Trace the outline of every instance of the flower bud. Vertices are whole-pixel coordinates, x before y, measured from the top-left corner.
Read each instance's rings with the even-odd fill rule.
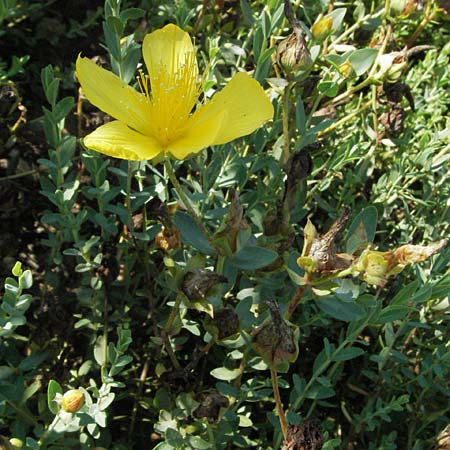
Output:
[[[387,81],[391,83],[397,82],[400,78],[407,64],[407,55],[403,52],[394,52],[390,53],[381,55],[378,61],[378,71],[373,77],[378,80]]]
[[[417,9],[417,0],[391,0],[390,7],[390,14],[394,17],[406,18],[413,12]]]
[[[356,269],[361,272],[361,277],[369,284],[379,286],[384,286],[387,280],[389,265],[389,252],[383,252],[370,250],[366,250],[361,256],[356,266]]]
[[[23,446],[23,441],[17,438],[11,438],[9,441],[12,446],[13,446],[14,450],[19,449],[21,449]]]
[[[349,78],[352,74],[353,73],[353,69],[351,64],[349,60],[347,59],[344,63],[340,65],[338,69],[343,78]]]
[[[322,18],[311,27],[311,33],[314,40],[320,43],[324,41],[331,33],[333,24],[333,19],[330,15]]]
[[[308,70],[312,65],[312,60],[304,39],[302,35],[294,32],[287,38],[280,42],[277,48],[276,61],[285,73],[286,77],[294,73],[299,70]]]
[[[65,412],[74,413],[80,410],[80,408],[84,405],[85,399],[84,395],[79,389],[73,389],[75,390],[70,390],[65,393],[62,398],[61,405],[62,408]]]

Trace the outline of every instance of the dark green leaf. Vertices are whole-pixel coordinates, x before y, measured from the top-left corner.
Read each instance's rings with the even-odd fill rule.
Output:
[[[364,354],[365,353],[363,349],[355,347],[350,347],[352,348],[345,348],[338,352],[333,358],[334,361],[346,361],[352,359],[353,359]]]
[[[207,238],[201,230],[197,224],[191,216],[183,212],[177,211],[175,215],[173,220],[174,224],[181,234],[182,241],[187,244],[191,245],[199,250],[205,254],[213,254],[214,250],[209,243]]]
[[[389,305],[380,312],[378,316],[374,319],[374,323],[383,324],[397,320],[401,320],[407,315],[411,308],[406,306],[398,305]]]
[[[271,250],[266,249],[262,247],[252,246],[246,246],[239,250],[234,256],[230,258],[230,263],[234,265],[235,267],[246,270],[253,270],[261,268],[266,266],[270,264],[277,259],[278,255],[277,253]]]
[[[320,299],[316,302],[321,310],[332,317],[339,320],[346,321],[351,321],[358,320],[364,317],[366,313],[364,309],[356,303],[352,302],[345,302],[338,299],[334,297],[326,297]]]

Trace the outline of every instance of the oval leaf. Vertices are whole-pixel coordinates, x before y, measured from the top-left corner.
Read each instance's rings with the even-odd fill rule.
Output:
[[[254,270],[269,265],[277,259],[278,255],[276,252],[267,249],[262,247],[252,246],[245,246],[230,259],[231,264],[238,268],[246,270]]]
[[[326,297],[316,301],[320,309],[327,314],[336,319],[344,321],[352,321],[362,319],[365,315],[365,311],[362,307],[357,304],[353,302],[345,302],[333,297]]]
[[[221,367],[214,369],[210,372],[213,377],[220,380],[226,381],[230,381],[235,379],[241,374],[241,370],[239,369],[235,369],[231,370],[224,367]]]
[[[56,394],[63,394],[63,390],[61,386],[54,380],[50,380],[47,391],[47,402],[49,410],[54,414],[58,414],[60,407],[54,400]]]

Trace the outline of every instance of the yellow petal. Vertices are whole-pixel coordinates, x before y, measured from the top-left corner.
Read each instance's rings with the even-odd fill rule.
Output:
[[[274,113],[273,107],[269,99],[258,82],[245,73],[242,72],[235,75],[227,85],[218,93],[213,96],[212,100],[194,113],[193,119],[205,120],[205,116],[215,116],[222,111],[226,113],[221,128],[212,144],[216,145],[223,144],[242,136],[248,135],[258,128],[266,121],[272,118]]]
[[[185,133],[183,133],[179,139],[168,145],[167,150],[174,158],[181,160],[186,158],[192,154],[196,153],[213,144],[218,133],[222,127],[226,114],[225,112],[221,112],[215,116],[205,116],[204,120],[192,120],[188,121],[188,127]]]
[[[147,160],[152,159],[164,150],[156,139],[141,134],[131,129],[123,123],[118,121],[114,121],[101,126],[83,139],[84,145],[88,148],[113,157],[128,160]]]
[[[148,98],[125,83],[118,77],[114,74],[98,66],[93,62],[86,58],[79,56],[76,63],[76,71],[78,79],[87,98],[91,103],[114,118],[126,124],[144,134],[148,134],[150,120],[150,104]]]
[[[177,26],[173,24],[169,24],[164,27],[146,35],[143,42],[142,49],[144,60],[148,70],[151,82],[156,77],[161,69],[165,71],[168,77],[170,77],[183,71],[187,60],[190,60],[195,54],[195,50],[189,35]],[[196,63],[193,75],[197,79],[198,71]]]
[[[175,25],[170,24],[145,36],[142,48],[143,55],[148,71],[151,90],[151,102],[153,135],[158,136],[159,140],[167,144],[178,137],[178,131],[184,127],[199,95],[198,69],[195,50],[188,34]]]

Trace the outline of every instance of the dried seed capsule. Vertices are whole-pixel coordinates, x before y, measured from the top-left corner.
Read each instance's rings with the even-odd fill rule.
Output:
[[[187,272],[183,280],[181,287],[183,292],[189,300],[197,300],[205,298],[205,297],[210,289],[217,284],[227,282],[227,278],[221,275],[211,271],[203,269],[195,269]]]
[[[300,32],[293,32],[290,36],[279,43],[276,55],[276,61],[285,73],[287,77],[299,70],[308,70],[312,65],[312,60],[304,39]]]
[[[267,364],[272,365],[276,365],[295,361],[298,355],[298,336],[299,334],[298,327],[283,319],[275,301],[271,300],[266,302],[272,316],[252,332],[252,347],[260,354]]]

